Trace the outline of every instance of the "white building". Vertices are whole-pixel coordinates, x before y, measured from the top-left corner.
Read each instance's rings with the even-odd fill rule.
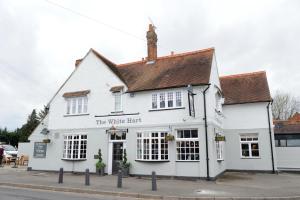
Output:
[[[100,148],[106,165],[105,172],[109,174],[115,173],[117,169],[116,163],[120,160],[123,149],[127,150],[128,160],[131,164],[130,175],[150,175],[153,170],[159,175],[166,176],[195,177],[213,179],[227,170],[243,170],[272,171],[276,170],[271,144],[274,144],[273,132],[270,127],[271,115],[268,119],[269,105],[271,99],[265,72],[259,72],[222,77],[219,77],[214,48],[179,54],[173,54],[162,57],[157,57],[157,37],[152,25],[150,25],[147,33],[148,47],[148,57],[140,61],[117,65],[112,62],[92,49],[86,54],[84,58],[76,61],[76,67],[69,77],[56,93],[49,103],[49,114],[30,136],[31,155],[29,161],[29,166],[34,170],[58,170],[61,166],[66,171],[83,171],[87,168],[95,172],[96,154]],[[174,140],[169,141],[165,140],[165,135],[174,136]],[[50,139],[50,143],[45,144],[41,143],[45,139]]]

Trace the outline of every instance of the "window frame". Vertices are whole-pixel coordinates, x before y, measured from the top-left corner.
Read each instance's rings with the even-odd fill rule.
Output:
[[[88,96],[80,96],[76,97],[65,97],[66,105],[66,109],[65,114],[66,116],[79,115],[84,115],[88,114]],[[81,101],[81,104],[78,103]]]
[[[260,159],[261,157],[261,153],[260,148],[261,146],[259,140],[259,135],[257,134],[252,134],[248,135],[240,135],[239,141],[240,145],[240,158],[245,159]],[[251,144],[253,143],[257,143],[258,145],[258,150],[259,156],[253,156],[252,153],[252,148]],[[248,146],[249,156],[243,156],[242,148],[242,144],[248,144]],[[242,141],[242,138],[246,138],[246,141]],[[247,140],[247,138],[252,138],[252,140]],[[257,138],[257,140],[253,140],[253,138]]]
[[[68,160],[75,161],[86,160],[87,158],[87,152],[88,138],[88,134],[84,133],[77,133],[75,134],[64,134],[63,137],[63,151],[62,160]],[[77,157],[74,157],[74,152],[76,149],[74,144],[76,144],[73,142],[78,142],[77,153]],[[85,157],[81,157],[82,153],[83,150],[84,156]],[[76,139],[78,138],[74,138],[78,136],[80,138]],[[84,138],[82,138],[82,136],[87,136]],[[86,147],[82,148],[82,145]],[[72,138],[69,138],[70,137]]]
[[[226,142],[222,141],[216,141],[216,151],[217,161],[224,161],[224,143]]]
[[[114,101],[114,111],[112,112],[121,112],[123,111],[122,100],[122,91],[115,91],[114,93],[113,91]],[[119,97],[120,103],[120,107],[118,111],[116,104],[117,106],[116,102],[117,104],[117,97]]]
[[[170,159],[169,152],[169,143],[165,138],[160,135],[163,134],[167,135],[169,131],[139,131],[137,132],[136,133],[136,161],[151,162],[168,162]],[[153,143],[151,141],[155,139],[158,139],[158,145],[157,154],[153,154],[152,147]],[[153,133],[157,133],[159,137],[152,136]],[[145,144],[148,144],[148,147],[146,148],[146,152],[149,152],[145,154]],[[153,155],[157,155],[158,157],[157,159],[153,159]],[[146,139],[148,142],[144,143]],[[164,145],[164,147],[162,150],[162,145]],[[162,152],[164,149],[164,153],[162,153]],[[147,157],[148,155],[148,158],[144,158]],[[161,141],[164,140],[164,142]],[[166,150],[167,153],[165,153]],[[161,157],[164,156],[164,158]],[[144,136],[147,135],[149,136]]]
[[[151,110],[167,110],[174,109],[183,108],[182,93],[182,91],[163,91],[165,92],[160,92],[152,93],[151,96]],[[170,104],[173,106],[169,106],[169,101],[173,102]],[[180,106],[178,106],[178,101],[180,104]],[[164,107],[161,106],[163,103]],[[156,106],[156,107],[154,106],[155,104]]]
[[[188,128],[184,129],[176,129],[176,133],[175,140],[176,144],[175,145],[175,161],[178,162],[199,162],[200,160],[200,147],[199,134],[199,130],[196,128]],[[187,142],[192,143],[190,142],[195,142],[195,144],[194,144],[195,146],[197,141],[198,143],[198,147],[196,147],[194,146],[194,151],[192,155],[191,151],[191,147],[189,148],[190,156],[193,155],[195,159],[197,154],[198,154],[198,159],[190,160],[188,160],[178,159],[178,154],[177,150],[178,148],[181,149],[180,145],[179,147],[177,146],[178,142]],[[186,131],[189,130],[190,132],[190,136],[192,136],[192,130],[196,130],[197,132],[197,137],[188,137],[190,138],[184,137],[178,137],[178,132],[180,131]],[[196,148],[198,149],[198,153],[196,152]],[[185,154],[186,156],[186,151]],[[183,133],[184,136],[184,132]],[[185,145],[186,147],[186,144]]]

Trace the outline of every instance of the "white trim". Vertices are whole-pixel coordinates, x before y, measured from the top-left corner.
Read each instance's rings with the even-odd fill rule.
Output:
[[[261,157],[261,149],[260,151],[261,146],[259,141],[259,137],[258,133],[253,133],[249,134],[240,134],[239,140],[240,146],[240,158],[243,159],[260,159]],[[259,156],[252,156],[252,152],[251,143],[257,143],[258,145],[258,150]],[[248,144],[248,146],[249,156],[243,156],[242,153],[242,144]],[[257,140],[255,140],[247,141],[247,138],[257,138]],[[246,138],[246,141],[241,141],[242,138]]]

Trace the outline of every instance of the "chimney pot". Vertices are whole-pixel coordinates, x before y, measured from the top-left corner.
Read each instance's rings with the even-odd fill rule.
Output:
[[[148,55],[147,60],[150,61],[155,61],[157,58],[157,34],[155,32],[155,27],[151,24],[149,24],[149,28],[147,32],[146,39],[147,37],[147,45]]]
[[[171,55],[174,55],[174,51],[171,51]]]

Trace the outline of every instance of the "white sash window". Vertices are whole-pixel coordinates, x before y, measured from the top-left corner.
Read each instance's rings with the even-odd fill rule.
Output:
[[[63,159],[74,160],[86,159],[87,149],[87,135],[83,135],[78,134],[74,135],[65,135],[64,138],[64,142]]]
[[[167,132],[142,132],[144,133],[139,132],[138,134],[137,132],[137,154],[136,156],[137,160],[148,161],[160,161],[167,160],[169,159],[168,154],[168,142],[164,139],[167,134]]]

